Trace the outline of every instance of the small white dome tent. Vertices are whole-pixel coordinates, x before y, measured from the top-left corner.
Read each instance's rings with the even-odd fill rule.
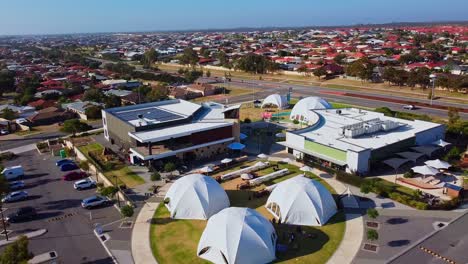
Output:
[[[229,199],[225,191],[215,179],[201,174],[192,174],[183,177],[174,182],[166,194],[165,201],[169,201],[165,204],[170,212],[172,218],[179,219],[207,219],[221,210],[230,206]]]
[[[276,259],[275,255],[277,236],[275,230],[271,223],[258,212],[249,208],[244,208],[232,207],[223,210],[210,218],[198,244],[197,255],[202,258],[214,263],[245,264],[269,263]]]
[[[297,120],[306,123],[315,122],[317,115],[311,110],[326,109],[331,109],[332,107],[327,101],[321,98],[317,97],[307,97],[298,101],[294,106],[290,114],[290,120]]]
[[[285,223],[296,225],[323,226],[337,211],[337,206],[330,192],[323,185],[316,181],[302,176],[303,177],[295,177],[278,184],[270,195],[265,206],[268,211],[278,219]]]
[[[261,108],[263,108],[266,106],[276,106],[277,108],[284,109],[288,107],[288,102],[286,96],[285,96],[278,94],[272,94],[265,98],[262,103]]]

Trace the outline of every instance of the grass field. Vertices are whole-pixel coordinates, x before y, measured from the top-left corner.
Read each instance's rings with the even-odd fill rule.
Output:
[[[143,179],[135,173],[124,164],[119,164],[115,170],[103,172],[107,179],[114,183],[115,181],[115,175],[117,178],[117,184],[122,185],[120,184],[124,184],[131,188],[139,185],[145,183]],[[79,147],[79,150],[91,161],[90,157],[89,157],[88,153],[93,151],[102,152],[104,148],[101,144],[95,142]]]
[[[195,264],[207,262],[197,257],[196,250],[199,239],[206,225],[206,221],[194,220],[174,220],[169,218],[170,214],[165,206],[161,205],[155,213],[151,228],[151,245],[154,255],[159,263],[188,263]],[[275,263],[306,263],[319,264],[326,263],[341,242],[346,228],[343,213],[338,213],[324,226],[320,227],[302,226],[303,233],[298,235],[294,243],[288,247],[292,248],[285,253],[278,254]],[[298,167],[287,164],[278,164],[280,169],[288,168],[291,173],[256,187],[249,190],[237,190],[237,184],[241,182],[240,178],[233,179],[222,183],[222,187],[226,190],[232,206],[254,208],[269,220],[272,216],[264,207],[267,197],[254,198],[253,192],[262,189],[267,186],[286,180],[301,173]],[[296,232],[296,227],[286,225],[276,226],[278,238],[278,243],[287,244],[288,232]],[[242,167],[252,165],[253,162],[247,162],[228,170],[215,174],[214,176],[240,169]],[[309,173],[308,177],[318,180],[328,189],[335,192],[323,179]],[[256,172],[260,175],[266,175],[274,170],[270,167]],[[271,161],[272,166],[277,164]]]

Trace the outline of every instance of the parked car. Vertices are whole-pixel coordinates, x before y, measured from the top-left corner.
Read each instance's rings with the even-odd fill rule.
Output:
[[[10,214],[4,219],[10,223],[20,222],[28,220],[31,220],[36,217],[37,213],[35,208],[30,206],[25,206],[27,207],[22,207],[18,209],[13,213]]]
[[[413,105],[405,105],[404,104],[403,109],[409,110],[413,110],[417,108]]]
[[[67,163],[74,163],[74,161],[69,159],[61,159],[56,162],[56,166],[60,167],[61,166]]]
[[[70,172],[64,175],[63,175],[62,179],[66,181],[77,180],[82,179],[86,177],[87,177],[87,173],[82,171],[72,171],[74,172]]]
[[[62,171],[68,171],[75,170],[79,168],[75,163],[66,163],[62,165],[61,164],[60,169]]]
[[[16,166],[13,166],[4,168],[2,172],[1,172],[7,180],[14,180],[19,178],[24,175],[24,170],[22,166],[20,165]]]
[[[107,198],[100,196],[93,196],[82,200],[81,204],[83,208],[88,209],[94,208],[95,207],[104,205],[110,202],[109,201]]]
[[[29,194],[25,191],[16,191],[8,194],[2,199],[2,202],[6,203],[18,201],[27,199],[28,195]]]
[[[78,181],[77,180],[74,184],[74,188],[77,190],[81,190],[85,189],[94,188],[96,187],[96,182],[92,179],[88,177],[88,178]]]
[[[12,190],[16,190],[24,188],[25,184],[24,181],[16,181],[9,183],[9,189]]]

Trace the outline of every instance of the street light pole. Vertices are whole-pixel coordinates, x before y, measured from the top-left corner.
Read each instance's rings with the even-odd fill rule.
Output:
[[[434,95],[435,89],[435,83],[437,76],[434,74],[432,74],[429,76],[432,81],[432,87],[430,100],[430,104],[432,107]]]
[[[120,202],[119,193],[120,189],[117,183],[117,176],[114,176],[115,182],[115,186],[117,187],[117,191],[118,190],[116,195],[117,195],[118,206],[120,209],[121,205]]]
[[[3,202],[0,202],[0,206],[1,216],[2,220],[3,228],[7,242],[9,240],[8,235],[8,233],[6,227],[6,223],[4,218],[3,207]]]

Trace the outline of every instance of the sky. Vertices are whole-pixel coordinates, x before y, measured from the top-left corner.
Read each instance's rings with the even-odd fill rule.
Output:
[[[0,35],[46,34],[145,31],[207,29],[221,29],[245,27],[277,27],[353,25],[358,24],[400,22],[414,22],[468,20],[468,0],[304,0],[237,0],[231,1],[217,0],[61,0],[0,0]]]

